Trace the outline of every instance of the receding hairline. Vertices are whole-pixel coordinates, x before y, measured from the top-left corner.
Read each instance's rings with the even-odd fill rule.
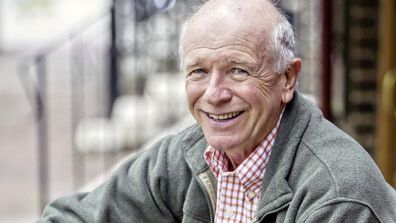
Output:
[[[278,6],[277,1],[263,0],[244,1],[244,0],[209,0],[203,2],[200,6],[196,7],[190,16],[188,16],[182,25],[180,39],[179,43],[181,44],[185,38],[187,29],[192,25],[209,16],[212,14],[216,14],[221,8],[225,8],[229,11],[234,11],[236,14],[239,10],[240,15],[246,15],[251,16],[254,14],[253,19],[257,19],[263,22],[268,21],[271,26],[266,25],[261,27],[262,31],[267,33],[271,33],[277,23],[281,22],[282,18],[284,15]],[[257,13],[249,13],[245,14],[247,10],[254,11],[255,9]],[[258,19],[259,16],[263,18]],[[242,6],[244,10],[242,12]]]
[[[277,3],[279,1],[261,0],[255,0],[246,2],[242,0],[211,0],[203,3],[200,7],[196,8],[194,12],[186,19],[182,25],[180,38],[179,41],[179,46],[180,68],[184,67],[183,66],[184,48],[185,47],[183,43],[189,27],[197,23],[199,23],[202,18],[204,19],[213,14],[216,15],[217,10],[221,7],[227,9],[227,17],[229,12],[236,12],[240,11],[240,16],[249,15],[247,16],[251,18],[254,14],[253,19],[259,22],[259,28],[254,31],[261,34],[259,35],[264,35],[270,38],[263,38],[263,42],[260,43],[265,47],[271,44],[270,36],[272,36],[277,26],[282,23],[286,20],[286,16]],[[249,14],[245,14],[248,12],[254,12]],[[249,5],[246,3],[250,3]]]

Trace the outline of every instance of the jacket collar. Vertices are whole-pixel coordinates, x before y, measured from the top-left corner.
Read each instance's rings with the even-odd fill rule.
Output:
[[[292,167],[297,148],[308,125],[311,117],[311,109],[312,105],[300,94],[296,92],[292,101],[287,105],[278,131],[270,158],[263,181],[261,199],[258,207],[257,216],[265,217],[266,214],[286,207],[293,197],[293,193],[288,184],[287,178]]]
[[[190,168],[195,175],[197,175],[209,169],[209,168],[206,163],[204,157],[204,152],[208,146],[208,144],[205,139],[202,130],[198,124],[194,124],[191,128],[192,128],[191,134],[186,135],[182,141],[183,141],[183,145],[185,154],[185,159]]]

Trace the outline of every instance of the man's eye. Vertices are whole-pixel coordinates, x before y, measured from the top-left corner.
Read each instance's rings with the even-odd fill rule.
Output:
[[[243,69],[239,68],[232,68],[231,71],[233,74],[248,74],[248,72]]]
[[[199,79],[203,77],[206,73],[207,72],[203,69],[199,68],[200,69],[196,69],[188,73],[187,77],[194,79]]]
[[[249,76],[249,72],[246,71],[246,70],[239,68],[232,68],[230,72],[231,75],[233,79],[240,80],[244,80]]]
[[[201,74],[205,73],[204,69],[196,69],[191,72],[193,75],[194,73],[197,74]]]

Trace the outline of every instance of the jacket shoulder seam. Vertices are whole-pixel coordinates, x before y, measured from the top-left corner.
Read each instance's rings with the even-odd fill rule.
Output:
[[[334,186],[336,190],[336,197],[340,197],[339,193],[339,189],[338,185],[335,180],[335,178],[329,168],[327,164],[323,159],[318,156],[316,152],[312,149],[312,146],[308,144],[305,140],[301,140],[302,144],[308,148],[316,158],[325,168],[331,178],[331,181]]]
[[[367,203],[360,200],[342,197],[336,197],[338,198],[331,199],[327,201],[322,203],[316,208],[311,211],[303,220],[304,223],[314,212],[319,211],[319,210],[328,206],[337,204],[342,203],[355,203],[359,205],[363,206],[369,209],[373,216],[381,223],[383,222],[373,208]]]

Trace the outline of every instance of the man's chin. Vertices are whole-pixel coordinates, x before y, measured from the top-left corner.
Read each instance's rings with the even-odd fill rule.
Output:
[[[225,137],[221,139],[219,139],[218,137],[215,139],[208,139],[208,144],[212,147],[218,150],[225,151],[231,150],[237,147],[238,144],[234,141],[236,140],[231,138],[233,137]]]

